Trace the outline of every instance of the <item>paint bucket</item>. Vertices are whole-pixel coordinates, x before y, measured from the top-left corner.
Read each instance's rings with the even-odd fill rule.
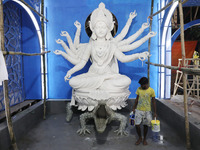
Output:
[[[130,125],[134,126],[135,124],[135,115],[132,111],[130,114],[130,118],[129,119]]]
[[[159,132],[160,130],[160,121],[159,120],[155,120],[157,119],[155,118],[156,119],[151,121],[152,129],[153,132]]]

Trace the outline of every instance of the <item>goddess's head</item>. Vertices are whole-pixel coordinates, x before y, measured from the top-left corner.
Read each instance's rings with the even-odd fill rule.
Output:
[[[92,32],[92,36],[91,37],[92,39],[96,39],[98,37],[96,36],[101,37],[106,36],[104,37],[108,40],[112,37],[111,32],[112,31],[114,27],[114,23],[112,13],[108,10],[105,8],[105,4],[104,3],[100,3],[98,8],[93,11],[90,17],[90,23],[89,21],[90,28]]]

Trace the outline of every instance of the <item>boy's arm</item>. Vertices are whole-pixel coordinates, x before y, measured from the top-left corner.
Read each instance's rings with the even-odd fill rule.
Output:
[[[133,107],[133,112],[135,112],[136,107],[137,107],[139,95],[137,95],[134,106]]]
[[[154,112],[154,119],[156,117],[157,119],[156,106],[156,102],[155,97],[152,97],[152,100]]]

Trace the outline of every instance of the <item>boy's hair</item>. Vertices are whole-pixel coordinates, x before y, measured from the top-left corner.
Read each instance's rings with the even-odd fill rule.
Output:
[[[139,81],[138,83],[141,85],[144,85],[149,83],[149,82],[148,78],[144,77],[142,77]]]

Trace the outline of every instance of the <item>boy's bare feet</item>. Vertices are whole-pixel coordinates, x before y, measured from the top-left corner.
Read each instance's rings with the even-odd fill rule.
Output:
[[[147,141],[146,140],[145,138],[143,141],[143,145],[148,145]]]
[[[142,138],[141,137],[136,141],[135,145],[139,145],[142,141]]]

